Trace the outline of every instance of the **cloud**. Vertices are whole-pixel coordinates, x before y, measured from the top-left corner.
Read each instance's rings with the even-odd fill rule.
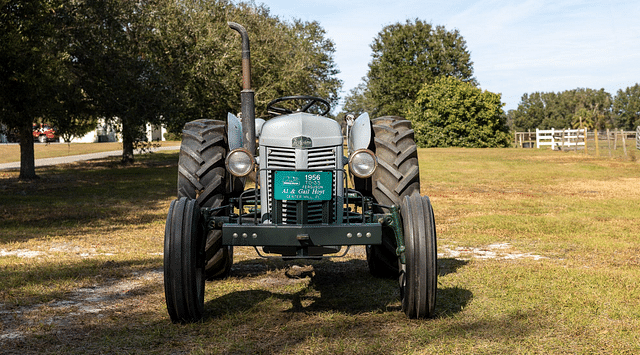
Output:
[[[503,0],[399,1],[393,2],[376,0],[362,1],[327,0],[323,2],[300,0],[294,3],[276,0],[266,2],[275,15],[319,21],[336,44],[335,60],[341,71],[340,77],[344,82],[344,93],[356,86],[367,72],[371,54],[369,46],[375,36],[385,25],[417,18],[451,29],[458,29],[465,39],[473,61],[475,75],[483,88],[503,95],[507,108],[516,108],[522,94],[537,91],[564,91],[578,87],[603,88],[612,94],[640,81],[640,19],[640,2],[622,1],[570,0],[553,1],[549,0]]]
[[[471,52],[476,76],[483,87],[489,90],[503,93],[503,100],[509,108],[515,108],[522,94],[535,91],[563,91],[578,87],[603,88],[613,94],[620,88],[633,85],[633,80],[629,81],[629,74],[640,81],[640,71],[633,63],[639,61],[640,26],[637,20],[640,10],[640,5],[620,2],[573,1],[524,1],[515,3],[511,1],[489,0],[473,4],[463,12],[450,17],[448,21],[451,27],[458,28],[467,41],[468,47]]]

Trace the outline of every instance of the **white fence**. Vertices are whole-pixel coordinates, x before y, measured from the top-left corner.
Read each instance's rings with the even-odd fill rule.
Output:
[[[575,149],[585,146],[585,138],[587,135],[587,128],[582,129],[564,129],[558,130],[554,129],[548,130],[544,130],[536,129],[536,149],[545,146],[549,146],[554,150],[560,150],[566,147]]]

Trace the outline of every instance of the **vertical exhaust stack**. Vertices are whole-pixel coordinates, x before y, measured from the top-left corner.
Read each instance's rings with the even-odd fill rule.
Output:
[[[255,155],[255,143],[256,139],[255,130],[255,113],[254,92],[251,88],[251,72],[250,49],[248,33],[242,25],[234,22],[228,22],[229,27],[239,33],[242,39],[242,63],[243,89],[241,93],[242,130],[243,134],[243,147],[253,154]]]

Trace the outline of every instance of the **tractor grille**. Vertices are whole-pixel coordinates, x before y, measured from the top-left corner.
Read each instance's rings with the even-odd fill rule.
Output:
[[[329,147],[302,149],[274,147],[266,147],[266,154],[268,209],[270,213],[274,211],[273,186],[273,178],[275,170],[290,170],[333,171],[332,195],[337,196],[336,185],[337,187],[335,170],[337,167],[337,147]],[[284,224],[296,224],[300,223],[309,224],[318,224],[323,223],[323,219],[327,217],[327,214],[335,208],[335,199],[324,203],[329,205],[323,208],[323,201],[285,201],[280,203],[281,216],[272,219]],[[303,215],[298,215],[300,210],[307,210]],[[330,214],[332,220],[336,220],[334,214]],[[302,203],[307,205],[302,209]]]
[[[294,170],[296,166],[295,161],[296,156],[295,149],[275,148],[267,147],[267,168],[269,169],[276,170],[280,169],[287,170]],[[271,184],[268,185],[271,186]]]

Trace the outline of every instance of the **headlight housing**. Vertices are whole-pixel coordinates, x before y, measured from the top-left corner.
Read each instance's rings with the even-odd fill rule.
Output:
[[[377,159],[374,153],[367,149],[359,149],[354,152],[350,157],[348,165],[350,170],[356,177],[361,178],[367,178],[371,176],[374,172],[378,164]]]
[[[246,176],[251,173],[254,169],[255,165],[255,161],[253,156],[250,152],[243,148],[237,148],[228,153],[225,162],[227,170],[233,175],[237,177],[242,177]]]

